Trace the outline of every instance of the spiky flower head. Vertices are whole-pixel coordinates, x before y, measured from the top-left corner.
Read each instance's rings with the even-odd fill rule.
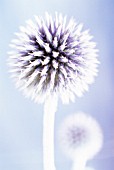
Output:
[[[80,112],[79,113],[73,114],[67,117],[63,122],[60,128],[59,133],[59,140],[63,150],[67,155],[73,159],[76,158],[87,159],[87,160],[92,158],[96,153],[100,151],[101,147],[102,147],[103,139],[102,131],[99,125],[95,119],[84,113]]]
[[[88,90],[88,85],[93,82],[94,78],[97,74],[97,64],[98,66],[97,54],[96,43],[91,41],[92,37],[87,30],[82,32],[82,24],[77,24],[72,17],[67,24],[66,17],[56,13],[54,18],[46,12],[45,19],[41,17],[35,16],[35,21],[29,20],[28,19],[26,27],[20,26],[20,32],[16,34],[17,38],[11,41],[11,47],[13,47],[13,51],[9,52],[10,56],[10,62],[12,75],[16,82],[17,87],[23,91],[26,96],[31,97],[34,101],[39,102],[44,102],[47,97],[51,94],[51,95],[55,94],[60,96],[63,102],[69,102],[70,99],[74,102],[75,96],[82,96],[84,91]]]

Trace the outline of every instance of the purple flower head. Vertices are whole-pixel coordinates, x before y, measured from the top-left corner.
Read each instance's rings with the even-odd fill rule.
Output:
[[[35,16],[35,22],[28,20],[26,27],[20,27],[20,32],[16,33],[17,39],[12,40],[11,46],[14,50],[10,52],[10,62],[12,75],[16,82],[17,87],[23,91],[25,95],[32,98],[36,102],[44,102],[47,97],[54,94],[59,95],[64,103],[70,100],[74,101],[75,96],[82,96],[84,91],[88,90],[88,85],[94,81],[94,78],[97,74],[97,68],[98,64],[97,55],[97,48],[95,50],[96,44],[90,40],[93,38],[89,35],[88,30],[82,32],[82,24],[77,24],[72,17],[67,24],[66,17],[67,16],[63,17],[60,13],[58,16],[57,12],[52,20],[52,16],[47,13],[46,12],[45,19],[41,17]]]

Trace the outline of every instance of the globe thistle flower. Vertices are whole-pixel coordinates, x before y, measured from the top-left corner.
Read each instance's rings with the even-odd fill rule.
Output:
[[[92,42],[92,36],[90,35],[88,30],[82,32],[82,24],[77,24],[72,17],[68,23],[66,17],[56,13],[54,18],[46,12],[44,20],[42,17],[35,16],[35,21],[29,20],[28,19],[26,27],[20,26],[20,32],[16,34],[17,38],[13,40],[10,45],[13,49],[13,50],[9,52],[9,63],[11,67],[12,76],[15,81],[17,87],[22,90],[25,96],[29,97],[33,100],[38,103],[45,103],[44,108],[44,117],[43,122],[44,130],[43,134],[44,170],[55,170],[54,159],[54,142],[53,138],[54,134],[54,115],[56,111],[57,107],[57,100],[59,95],[64,103],[68,103],[70,99],[73,102],[76,96],[82,96],[83,92],[87,90],[89,84],[93,83],[94,78],[97,74],[97,68],[98,64],[97,55],[96,43]]]
[[[82,31],[83,24],[77,24],[73,18],[67,23],[66,17],[56,13],[54,18],[52,20],[52,16],[47,13],[46,12],[45,19],[41,17],[35,16],[35,21],[29,20],[28,19],[26,27],[20,26],[20,32],[16,34],[17,38],[11,41],[11,46],[14,51],[9,52],[10,56],[9,62],[11,66],[12,77],[14,78],[17,87],[22,90],[26,97],[30,97],[36,102],[43,102],[47,99],[50,94],[59,95],[64,103],[68,103],[70,99],[74,102],[75,96],[82,96],[83,92],[87,90],[89,84],[93,83],[94,78],[97,74],[97,68],[98,64],[97,55],[96,43],[92,41],[92,36],[90,35],[88,30]]]
[[[101,129],[99,125],[95,119],[81,112],[79,112],[79,113],[68,116],[61,126],[59,133],[59,139],[63,149],[66,154],[73,159],[78,159],[87,160],[93,158],[93,156],[99,152],[102,146],[103,141],[103,137]]]

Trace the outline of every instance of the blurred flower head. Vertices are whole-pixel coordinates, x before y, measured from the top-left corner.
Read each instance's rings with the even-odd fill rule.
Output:
[[[87,90],[89,84],[93,83],[94,78],[97,74],[97,68],[98,64],[97,55],[96,43],[91,40],[93,36],[89,35],[89,30],[83,31],[82,30],[83,25],[81,24],[78,25],[72,17],[67,23],[66,17],[56,13],[54,18],[46,12],[44,20],[42,17],[35,16],[35,21],[29,20],[28,19],[26,27],[20,26],[20,32],[16,34],[17,38],[12,40],[10,46],[14,49],[9,52],[10,56],[9,63],[11,66],[12,77],[14,78],[17,87],[24,92],[25,96],[30,97],[36,102],[43,102],[50,94],[52,95],[54,94],[59,95],[64,103],[68,103],[70,99],[74,102],[75,96],[82,96],[83,92]]]
[[[95,119],[83,113],[79,112],[79,113],[74,114],[67,117],[63,122],[59,131],[59,139],[61,146],[63,150],[67,155],[73,159],[75,158],[79,158],[79,156],[82,160],[84,158],[86,159],[90,159],[98,152],[99,152],[102,146],[103,141],[103,137],[101,129],[99,125]]]

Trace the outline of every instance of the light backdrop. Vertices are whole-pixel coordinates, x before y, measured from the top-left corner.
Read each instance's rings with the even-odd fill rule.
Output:
[[[99,66],[99,73],[94,84],[90,86],[89,91],[84,94],[84,97],[76,99],[75,103],[71,103],[67,105],[63,105],[60,100],[56,114],[55,125],[55,161],[57,170],[70,170],[72,163],[69,159],[66,158],[60,149],[57,137],[58,129],[61,123],[67,115],[81,111],[85,112],[93,116],[100,124],[103,130],[104,136],[104,143],[103,148],[99,154],[87,164],[97,170],[114,170],[114,103],[113,105],[114,98],[114,92],[113,90],[114,82],[114,16],[113,12],[114,6],[114,0],[40,0],[0,0],[0,170],[43,170],[42,140],[43,124],[42,126],[43,118],[43,105],[35,104],[31,100],[27,99],[16,89],[14,84],[10,78],[8,71],[7,61],[8,57],[7,53],[10,49],[9,44],[12,38],[14,38],[14,32],[19,31],[19,25],[25,25],[26,20],[31,18],[35,15],[44,15],[45,11],[47,11],[53,15],[55,11],[65,14],[69,17],[73,16],[78,23],[84,23],[84,29],[90,29],[90,33],[94,35],[94,39],[97,43],[97,47],[99,50],[99,59],[101,64]]]

